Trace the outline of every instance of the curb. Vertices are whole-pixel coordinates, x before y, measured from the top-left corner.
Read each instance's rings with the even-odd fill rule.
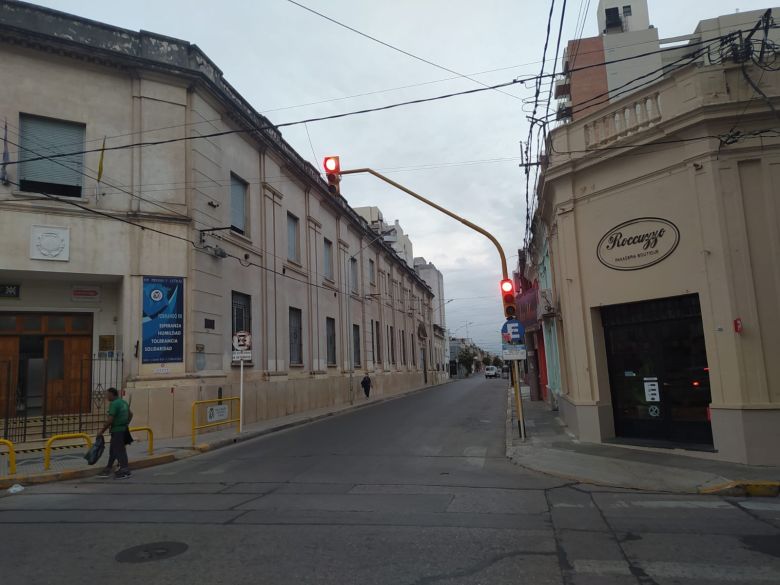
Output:
[[[40,473],[0,478],[0,489],[5,489],[15,484],[28,485],[32,485],[79,479],[97,475],[101,469],[100,467],[90,467],[85,469],[79,469],[67,470],[51,473]],[[176,455],[172,453],[155,455],[141,459],[134,460],[131,466],[131,470],[146,468],[164,464],[172,462],[176,460]]]
[[[524,469],[568,481],[573,481],[590,485],[670,494],[705,495],[741,497],[780,497],[780,481],[739,480],[705,487],[700,486],[686,491],[680,490],[673,491],[661,489],[651,490],[645,487],[638,487],[627,482],[618,483],[602,481],[596,481],[591,478],[584,478],[566,474],[547,469],[540,469],[522,462],[522,457],[517,457],[514,452],[513,419],[513,395],[510,388],[507,397],[506,424],[506,456],[510,462]],[[533,446],[529,444],[525,446]]]
[[[734,496],[739,497],[778,497],[780,494],[780,481],[733,481],[728,483],[704,488],[699,488],[698,493],[704,495]]]
[[[386,397],[370,402],[362,402],[337,411],[323,413],[252,432],[248,432],[234,437],[221,439],[196,445],[193,449],[171,453],[166,453],[133,460],[131,466],[132,470],[147,468],[189,458],[204,453],[274,433],[319,421],[329,417],[350,413],[362,408],[370,407],[410,396],[451,383],[452,379],[434,385],[426,386],[404,393]],[[0,477],[0,489],[5,489],[15,484],[32,485],[79,479],[99,474],[100,468],[91,467],[84,469],[76,469],[50,473],[42,473],[14,476]]]

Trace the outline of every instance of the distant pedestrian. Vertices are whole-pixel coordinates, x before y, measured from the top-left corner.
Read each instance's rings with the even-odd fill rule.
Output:
[[[372,383],[370,378],[368,374],[366,373],[361,381],[361,385],[364,391],[366,399],[367,398],[369,398]]]
[[[109,401],[108,418],[97,436],[102,436],[105,431],[110,429],[110,437],[109,460],[107,465],[99,475],[104,478],[110,476],[113,470],[114,463],[118,461],[119,467],[115,475],[115,479],[125,479],[131,476],[129,468],[126,447],[129,436],[129,424],[132,419],[133,414],[129,407],[128,403],[119,397],[117,389],[112,387],[107,390],[107,397]]]

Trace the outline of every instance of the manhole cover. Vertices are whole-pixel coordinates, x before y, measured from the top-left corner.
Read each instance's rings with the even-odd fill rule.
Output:
[[[117,562],[130,563],[139,563],[163,560],[184,553],[188,548],[187,544],[179,542],[155,542],[141,545],[124,550],[118,553],[115,558]]]

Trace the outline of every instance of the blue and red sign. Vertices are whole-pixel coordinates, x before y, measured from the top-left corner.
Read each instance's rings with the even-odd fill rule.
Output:
[[[184,321],[183,301],[184,289],[184,279],[180,277],[159,277],[143,276],[142,332],[142,363],[183,363]]]

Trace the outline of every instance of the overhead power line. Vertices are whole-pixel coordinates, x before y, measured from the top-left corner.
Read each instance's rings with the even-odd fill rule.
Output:
[[[515,99],[522,99],[517,96],[499,90],[498,88],[489,86],[482,82],[472,77],[458,72],[454,70],[436,63],[428,59],[419,56],[361,31],[344,23],[315,10],[294,0],[287,1],[297,6],[330,22],[370,40],[409,57],[455,75],[459,77],[467,79],[486,88],[492,89]]]
[[[474,94],[527,82],[542,78],[552,77],[551,73],[523,78],[519,78],[509,81],[484,87],[474,88],[430,97],[398,102],[381,106],[310,118],[277,124],[271,124],[244,129],[235,129],[203,134],[158,140],[141,141],[122,145],[99,148],[85,149],[52,155],[52,159],[104,151],[111,151],[168,144],[172,143],[217,137],[234,134],[259,132],[310,123],[330,120],[394,109],[407,106],[439,101],[455,97]],[[587,69],[598,66],[640,58],[653,54],[665,52],[673,49],[661,49],[657,51],[586,66],[571,71]],[[9,161],[8,165],[14,165],[23,162],[31,162],[49,157],[26,159],[22,161]],[[706,42],[714,42],[732,37],[741,31],[734,32]],[[697,45],[702,43],[691,43],[691,45]]]

